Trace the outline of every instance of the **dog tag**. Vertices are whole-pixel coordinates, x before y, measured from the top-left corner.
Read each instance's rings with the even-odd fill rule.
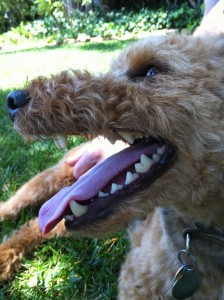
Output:
[[[172,292],[173,297],[178,300],[185,299],[193,295],[199,287],[201,282],[201,277],[199,273],[190,265],[183,265],[177,272],[175,276]]]

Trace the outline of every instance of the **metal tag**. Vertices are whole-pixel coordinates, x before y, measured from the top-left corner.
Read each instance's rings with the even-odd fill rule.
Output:
[[[172,292],[172,294],[174,298],[179,300],[188,298],[194,294],[199,287],[201,282],[201,275],[190,265],[183,265],[177,272],[175,276]]]

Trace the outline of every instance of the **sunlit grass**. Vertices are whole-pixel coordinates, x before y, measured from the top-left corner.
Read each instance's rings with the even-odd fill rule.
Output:
[[[116,299],[117,289],[117,279],[120,266],[123,260],[127,245],[126,235],[124,233],[100,241],[93,239],[80,239],[75,241],[71,238],[65,239],[54,239],[38,247],[31,256],[23,260],[23,269],[12,280],[0,285],[0,299],[20,300],[59,299],[92,300],[109,300]],[[65,152],[57,150],[52,142],[26,144],[14,130],[5,108],[5,102],[6,96],[10,89],[23,87],[26,81],[40,75],[47,76],[68,68],[76,68],[87,69],[96,73],[107,70],[112,57],[116,56],[119,50],[123,48],[127,43],[112,41],[98,44],[81,44],[73,46],[64,46],[53,48],[37,49],[7,53],[0,52],[0,64],[1,68],[0,77],[0,200],[6,200],[25,182],[42,170],[58,161]],[[23,223],[31,218],[37,213],[38,209],[25,209],[18,220],[2,222],[0,226],[0,235],[1,239]],[[80,144],[80,139],[74,138],[70,140],[70,147]]]
[[[28,81],[40,75],[45,76],[57,73],[63,70],[70,69],[86,69],[92,72],[101,72],[107,70],[112,57],[116,56],[121,48],[122,48],[129,42],[111,41],[103,43],[94,43],[71,45],[43,48],[35,48],[32,50],[23,50],[16,52],[15,51],[6,53],[0,51],[0,64],[1,68],[0,77],[0,87],[5,89],[13,87],[13,88],[22,86]]]

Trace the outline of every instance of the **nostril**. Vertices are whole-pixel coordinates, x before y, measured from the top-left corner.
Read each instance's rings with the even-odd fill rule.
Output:
[[[7,108],[10,109],[14,110],[19,107],[15,104],[14,98],[10,96],[8,96],[7,99]]]
[[[16,90],[11,92],[10,92],[7,97],[6,103],[8,111],[10,117],[14,122],[15,116],[16,114],[19,109],[24,106],[29,102],[31,98],[29,92],[26,90]]]
[[[7,106],[12,109],[16,109],[23,106],[30,100],[30,96],[28,91],[26,90],[16,90],[11,92],[10,92],[7,97]]]

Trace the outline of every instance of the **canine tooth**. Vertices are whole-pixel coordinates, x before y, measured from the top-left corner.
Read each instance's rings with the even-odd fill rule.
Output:
[[[165,149],[165,145],[162,146],[157,148],[157,154],[162,155],[164,153]]]
[[[110,193],[105,193],[101,191],[98,193],[98,197],[103,198],[103,197],[107,197],[109,194]]]
[[[77,201],[72,200],[69,205],[70,205],[70,208],[72,212],[75,217],[79,217],[86,213],[88,209],[88,205],[81,205],[76,202]]]
[[[153,154],[152,159],[154,162],[158,162],[160,159],[160,155],[158,154]]]
[[[150,135],[148,134],[143,135],[147,138],[149,138]]]
[[[131,172],[127,172],[126,176],[125,185],[128,185],[129,184],[138,178],[140,176],[136,173],[132,174]]]
[[[75,216],[71,215],[65,215],[64,218],[65,219],[69,221],[73,221],[73,217]]]
[[[61,148],[60,144],[58,140],[54,139],[54,142],[57,148],[60,149],[61,149]]]
[[[117,140],[111,137],[108,137],[107,140],[113,145],[114,145],[116,141]]]
[[[139,133],[135,133],[134,135],[135,139],[139,139],[143,138],[143,134]]]
[[[123,188],[123,185],[119,185],[115,183],[112,183],[111,189],[110,193],[113,194],[117,191]]]
[[[57,135],[55,139],[55,141],[56,139],[60,147],[60,149],[67,149],[67,138],[65,136],[61,135]]]
[[[43,140],[48,140],[48,136],[46,135],[40,135],[40,138]]]
[[[132,144],[134,143],[134,138],[132,134],[128,132],[120,131],[118,131],[119,135],[129,143]]]

